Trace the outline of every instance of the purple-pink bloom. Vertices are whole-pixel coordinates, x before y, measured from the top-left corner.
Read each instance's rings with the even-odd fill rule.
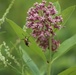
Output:
[[[33,7],[30,8],[27,13],[28,15],[29,16],[25,19],[27,20],[26,23],[27,27],[32,29],[32,35],[35,39],[36,37],[36,41],[39,45],[39,46],[43,48],[43,50],[47,50],[45,49],[49,48],[49,38],[51,37],[52,45],[51,48],[52,46],[52,51],[54,51],[58,48],[59,44],[60,43],[56,40],[54,40],[54,36],[56,35],[55,30],[55,29],[59,29],[57,30],[61,29],[61,24],[63,20],[62,16],[60,15],[57,16],[57,12],[58,12],[52,2],[48,2],[50,3],[46,6],[46,2],[47,1],[43,0],[42,3],[40,3],[36,2]]]

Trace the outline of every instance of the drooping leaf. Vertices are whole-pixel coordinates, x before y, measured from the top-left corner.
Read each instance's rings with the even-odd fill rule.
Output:
[[[75,6],[71,6],[69,7],[64,10],[63,10],[61,14],[63,18],[63,22],[62,25],[66,25],[65,24],[74,11],[75,10]]]
[[[25,33],[21,27],[20,27],[15,23],[11,20],[10,19],[6,19],[7,21],[16,33],[19,38],[22,39],[26,37],[24,36],[29,36],[29,35],[26,31]],[[42,49],[39,47],[38,46],[33,38],[30,36],[29,39],[30,43],[30,47],[29,45],[30,49],[32,49],[32,51],[33,51],[39,55],[45,62],[46,60],[46,58],[43,52],[42,53]]]
[[[76,75],[76,67],[72,67],[58,74],[59,75]]]
[[[69,51],[71,47],[75,45],[76,43],[76,35],[73,36],[62,43],[55,54],[54,53],[53,60],[53,61],[60,57],[62,55]]]
[[[57,12],[58,10],[58,14],[62,13],[61,12],[61,8],[59,2],[58,1],[54,3],[54,7],[55,5]]]
[[[33,74],[34,75],[40,75],[40,72],[37,66],[29,56],[25,51],[25,50],[22,49],[22,47],[19,48],[22,50],[23,56],[22,57],[24,61],[28,66],[32,72]]]

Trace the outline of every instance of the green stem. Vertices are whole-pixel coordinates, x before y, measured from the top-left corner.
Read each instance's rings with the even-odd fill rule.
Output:
[[[48,66],[48,70],[47,68],[48,72],[47,75],[51,75],[51,64],[49,62]]]
[[[21,75],[22,73],[15,67],[10,64],[8,64],[12,69]]]
[[[22,75],[26,75],[24,73],[24,64],[22,67]]]
[[[3,16],[4,17],[2,17],[4,21],[6,17],[9,12],[9,11],[13,5],[15,1],[16,0],[12,0],[10,4],[6,10],[6,11]]]
[[[47,66],[47,75],[52,75],[52,64],[51,66],[52,56],[51,45],[51,36],[49,39],[49,62]]]
[[[3,24],[7,15],[9,12],[15,1],[16,0],[12,0],[10,4],[6,10],[4,14],[0,20],[0,27],[2,23]]]

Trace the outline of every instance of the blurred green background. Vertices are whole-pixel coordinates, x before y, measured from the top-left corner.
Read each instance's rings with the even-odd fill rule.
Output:
[[[7,16],[7,18],[11,19],[12,20],[22,27],[23,27],[24,24],[25,26],[26,19],[28,8],[30,8],[33,4],[33,3],[37,1],[37,2],[41,2],[41,0],[15,0],[15,2],[12,8]],[[54,64],[53,62],[53,71],[54,75],[56,75],[62,71],[70,67],[71,66],[76,66],[76,44],[69,52],[62,56],[57,60],[56,60]],[[62,42],[67,39],[74,35],[75,33],[76,35],[76,10],[75,10],[70,18],[67,22],[65,26],[67,26],[61,30],[59,31],[61,32],[58,32],[57,38]],[[0,32],[2,31],[6,31],[5,33],[0,35],[0,44],[4,41],[6,41],[7,45],[11,46],[10,42],[11,40],[14,44],[17,38],[18,38],[13,30],[7,22],[4,22],[1,27]],[[11,1],[12,0],[0,0],[0,19],[9,5]],[[62,10],[63,10],[68,7],[74,5],[76,5],[76,0],[59,0],[59,2],[61,6]],[[0,64],[0,75],[17,75],[16,72],[14,72],[11,68],[7,67],[9,68],[4,68],[2,64]],[[36,60],[35,59],[33,54],[32,53],[32,58],[34,58],[35,62],[39,65],[38,66],[42,65],[41,63],[43,62],[37,57]],[[47,0],[47,1],[51,1],[51,0]],[[57,1],[55,0],[53,0],[53,1]],[[38,58],[38,61],[37,59]]]

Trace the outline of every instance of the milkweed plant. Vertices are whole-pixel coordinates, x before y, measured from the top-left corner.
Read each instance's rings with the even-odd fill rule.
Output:
[[[65,29],[65,25],[67,21],[75,9],[75,6],[71,6],[67,8],[62,11],[60,5],[58,1],[56,2],[50,2],[52,1],[48,2],[46,0],[42,0],[42,2],[41,3],[35,2],[33,6],[28,9],[27,13],[26,22],[22,29],[19,25],[16,24],[16,23],[11,20],[7,18],[7,13],[8,15],[9,11],[13,5],[15,1],[16,0],[12,0],[12,1],[1,19],[0,20],[0,26],[6,21],[8,22],[11,27],[12,27],[14,32],[17,34],[18,38],[15,44],[12,43],[13,47],[8,46],[6,42],[4,40],[2,44],[0,44],[0,63],[1,61],[4,65],[4,67],[11,67],[16,72],[20,75],[54,75],[53,72],[54,72],[52,68],[53,68],[52,64],[62,55],[69,51],[69,48],[76,44],[76,35],[75,35],[61,43],[59,39],[56,38],[57,34],[58,30],[60,32],[61,29]],[[28,52],[28,51],[32,51],[33,54],[35,54],[43,60],[44,64],[40,67],[38,67],[38,66],[32,58]],[[76,71],[76,67],[72,67],[58,74],[59,75],[75,75],[76,73],[74,74],[72,73]],[[17,54],[19,55],[19,59],[17,59],[15,55],[12,54],[12,50],[15,49],[17,50]],[[45,66],[42,71],[40,70],[43,65],[45,65]],[[13,63],[17,66],[15,66],[11,63]],[[36,55],[35,58],[36,59],[37,59]],[[10,61],[12,60],[13,62]],[[4,54],[3,52],[4,50]],[[27,65],[27,69],[26,67]]]

